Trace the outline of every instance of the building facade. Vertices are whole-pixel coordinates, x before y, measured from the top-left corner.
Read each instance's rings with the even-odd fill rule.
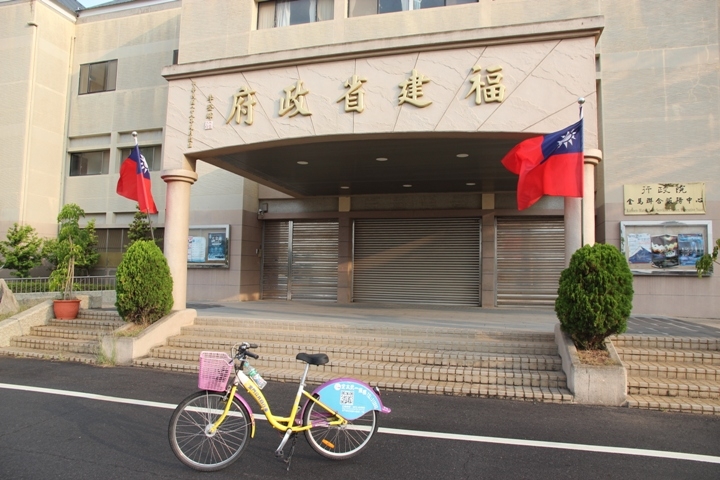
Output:
[[[115,194],[120,164],[137,137],[151,171],[153,192],[160,213],[151,220],[164,233],[164,250],[174,276],[176,309],[189,301],[266,299],[461,305],[551,307],[559,275],[572,251],[586,243],[607,242],[622,248],[635,274],[634,313],[717,318],[720,307],[720,280],[715,276],[699,279],[694,273],[694,260],[711,246],[720,211],[717,125],[720,103],[718,3],[654,1],[400,0],[245,0],[119,1],[75,12],[70,2],[14,0],[0,2],[4,64],[16,66],[0,73],[3,88],[0,232],[17,222],[34,226],[42,235],[53,236],[60,205],[77,202],[98,225],[103,255],[97,272],[112,273],[122,253],[123,237],[135,210],[134,203]],[[516,209],[517,177],[499,164],[504,155],[521,140],[566,128],[578,121],[582,105],[586,187],[583,198],[544,197],[526,211]]]

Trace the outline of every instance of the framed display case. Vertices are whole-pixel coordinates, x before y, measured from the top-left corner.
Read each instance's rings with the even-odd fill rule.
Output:
[[[695,264],[700,257],[707,253],[712,243],[712,221],[627,221],[620,223],[620,242],[621,250],[628,261],[631,271],[636,275],[697,275]]]
[[[229,268],[229,259],[230,225],[201,225],[201,226],[189,226],[187,258],[188,268]]]

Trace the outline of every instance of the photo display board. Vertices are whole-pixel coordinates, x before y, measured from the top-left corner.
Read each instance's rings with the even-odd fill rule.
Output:
[[[698,275],[695,266],[698,259],[708,252],[712,242],[712,221],[672,221],[668,222],[638,221],[636,222],[621,222],[621,250],[625,256],[634,275]]]
[[[230,230],[229,225],[208,225],[204,226],[189,226],[187,258],[188,268],[229,268],[229,252]]]

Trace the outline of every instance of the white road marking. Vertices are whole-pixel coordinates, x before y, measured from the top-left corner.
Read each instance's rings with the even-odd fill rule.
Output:
[[[483,443],[542,448],[549,448],[599,453],[619,454],[681,460],[720,464],[720,457],[714,456],[667,451],[567,443],[480,436],[472,435],[409,430],[380,427],[377,432],[385,434]],[[168,409],[175,409],[178,405],[170,403],[155,402],[118,397],[79,392],[38,387],[0,383],[0,388],[14,390],[58,395],[117,403]],[[266,420],[265,416],[261,414],[253,414],[257,420]]]

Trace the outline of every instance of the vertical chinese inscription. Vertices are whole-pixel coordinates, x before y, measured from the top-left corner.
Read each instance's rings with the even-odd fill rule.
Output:
[[[204,123],[205,130],[211,130],[213,127],[213,115],[214,117],[213,111],[214,107],[213,104],[214,98],[211,93],[207,98],[208,102],[206,108],[205,125]]]
[[[337,103],[345,99],[345,112],[350,112],[354,111],[360,113],[364,112],[364,91],[361,84],[367,81],[365,78],[361,78],[354,74],[351,78],[345,81],[344,86],[349,89],[349,90],[335,102]]]
[[[280,101],[279,115],[283,116],[289,112],[291,118],[299,113],[303,115],[311,115],[312,113],[306,108],[305,101],[305,95],[311,92],[303,87],[302,80],[297,80],[296,84],[284,89],[285,95]]]
[[[416,69],[412,69],[410,78],[399,84],[399,86],[402,90],[399,96],[399,101],[398,105],[408,103],[417,107],[422,108],[426,107],[432,103],[432,101],[424,101],[419,99],[423,96],[423,84],[430,82],[431,80],[423,75],[418,73]]]
[[[243,121],[248,125],[252,125],[254,120],[254,106],[256,105],[255,92],[246,86],[242,86],[233,97],[233,103],[232,110],[225,124],[229,124],[234,118],[237,125]]]
[[[196,101],[196,92],[197,88],[195,82],[191,80],[190,103],[190,110],[188,120],[189,125],[188,128],[188,148],[192,148],[193,143],[194,123],[194,116]]]

